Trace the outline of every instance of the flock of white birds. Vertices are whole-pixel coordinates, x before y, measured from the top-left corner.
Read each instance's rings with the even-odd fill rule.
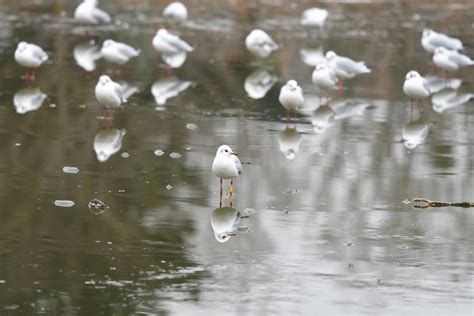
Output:
[[[355,61],[348,57],[340,56],[333,51],[328,51],[324,56],[324,60],[316,64],[311,78],[313,83],[321,89],[329,91],[337,89],[342,93],[342,80],[351,79],[358,75],[372,73],[363,61]],[[426,29],[422,32],[421,45],[426,51],[433,54],[432,58],[434,65],[445,72],[454,72],[460,69],[474,64],[474,60],[458,52],[464,49],[463,44],[460,40],[432,30]],[[166,29],[161,27],[156,33],[152,41],[152,45],[162,56],[164,61],[173,68],[178,68],[184,63],[187,54],[193,51],[194,47]],[[48,58],[47,53],[38,45],[21,41],[17,46],[14,56],[16,61],[26,69],[25,80],[35,80],[34,69],[40,67]],[[236,155],[229,146],[221,145],[217,151],[212,168],[213,173],[221,179],[221,198],[222,196],[222,179],[234,179],[242,173],[242,166]],[[123,87],[106,75],[101,75],[95,88],[95,94],[98,102],[107,108],[115,108],[126,102],[126,94]],[[140,50],[125,44],[108,39],[103,42],[99,55],[112,64],[122,65],[140,54]],[[266,58],[280,47],[264,30],[254,29],[246,36],[245,45],[248,51],[259,58]],[[75,10],[74,17],[78,22],[88,24],[96,24],[111,23],[111,15],[99,8],[97,0],[84,0]],[[291,79],[280,90],[279,101],[287,111],[287,118],[290,122],[290,114],[303,106],[304,98],[303,90],[295,80]],[[403,85],[403,91],[411,100],[426,98],[432,94],[429,83],[416,70],[411,70],[406,75]],[[312,8],[304,11],[301,17],[301,24],[306,26],[323,28],[329,13],[326,9]],[[172,2],[163,11],[164,17],[183,23],[188,17],[188,10],[181,2]],[[230,188],[230,197],[232,193],[232,182]]]

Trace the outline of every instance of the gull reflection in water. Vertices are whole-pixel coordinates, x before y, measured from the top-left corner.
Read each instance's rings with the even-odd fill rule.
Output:
[[[250,97],[254,99],[260,99],[264,97],[279,79],[265,70],[256,70],[246,77],[244,84],[244,88],[248,95]]]
[[[301,142],[302,135],[297,131],[296,127],[292,128],[286,126],[286,129],[281,132],[278,139],[280,151],[283,153],[288,160],[292,160],[296,157],[296,153],[299,151],[299,147]]]
[[[474,94],[470,93],[460,93],[456,90],[451,89],[447,89],[433,95],[432,96],[432,106],[433,110],[439,113],[442,113],[447,110],[454,108],[463,104],[467,102],[473,98]]]
[[[340,120],[349,118],[355,116],[359,116],[363,115],[366,110],[370,107],[370,104],[366,103],[353,99],[345,99],[341,100],[339,99],[337,100],[332,100],[327,104],[329,105],[321,106],[313,112],[311,120],[315,133],[319,134],[324,133],[327,129],[333,125],[336,120]]]
[[[179,68],[183,65],[186,60],[187,56],[187,52],[179,52],[181,53],[172,54],[162,53],[161,55],[164,62],[172,68]]]
[[[449,88],[453,89],[457,89],[461,86],[462,82],[462,80],[457,78],[445,79],[444,77],[435,75],[429,75],[424,77],[427,80],[430,91],[433,94]]]
[[[430,127],[428,123],[424,121],[420,118],[409,122],[403,127],[402,132],[402,139],[404,146],[408,149],[413,149],[420,145],[420,144],[424,143],[429,133]]]
[[[241,218],[241,213],[235,209],[230,207],[221,207],[214,210],[211,215],[211,224],[216,240],[222,243],[227,242],[231,237],[236,235]]]
[[[109,127],[105,127],[99,131],[95,137],[93,146],[98,160],[101,162],[107,161],[112,155],[116,153],[121,149],[122,145],[123,138],[126,133],[126,129],[118,129]]]
[[[76,62],[80,67],[89,72],[90,72],[96,69],[96,61],[102,57],[99,46],[94,43],[96,42],[92,40],[86,43],[81,43],[75,46],[73,51],[73,55]]]
[[[178,96],[182,92],[191,86],[192,82],[190,81],[182,81],[174,77],[168,77],[154,82],[151,88],[151,92],[155,99],[156,104],[160,106],[165,105],[168,99]]]
[[[19,114],[24,114],[31,111],[37,110],[42,105],[44,101],[47,97],[46,93],[45,95],[38,87],[33,88],[32,87],[28,88],[24,88],[15,93],[13,100],[16,112]]]

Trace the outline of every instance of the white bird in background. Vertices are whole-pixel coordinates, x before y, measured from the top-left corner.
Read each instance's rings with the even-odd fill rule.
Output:
[[[300,58],[303,63],[309,66],[314,67],[321,63],[325,63],[325,59],[324,52],[322,47],[317,47],[319,48],[304,48],[300,49],[299,54],[300,52]]]
[[[113,81],[110,77],[106,75],[102,75],[99,80],[95,88],[95,95],[97,100],[103,105],[108,108],[113,107],[119,107],[121,104],[126,102],[121,85]]]
[[[245,40],[245,44],[247,49],[253,54],[258,57],[263,58],[267,57],[275,50],[279,48],[279,47],[267,33],[260,29],[255,29],[250,32],[247,36]]]
[[[304,98],[302,89],[295,80],[290,80],[280,89],[279,101],[287,111],[287,116],[288,122],[290,119],[290,112],[294,110],[296,118],[296,113],[297,109],[298,109],[304,105]]]
[[[412,70],[406,74],[405,79],[403,86],[403,90],[405,94],[409,97],[413,99],[420,99],[428,97],[431,94],[427,80],[420,75],[417,71]]]
[[[108,160],[112,155],[116,153],[120,150],[122,146],[123,138],[126,133],[126,129],[121,129],[121,130],[113,128],[104,128],[98,132],[98,133],[95,137],[93,145],[94,150],[96,153],[97,158],[100,162],[104,162]]]
[[[124,43],[118,42],[108,39],[104,41],[101,49],[101,53],[105,60],[109,62],[121,65],[127,63],[130,59],[139,55],[141,51],[130,46]]]
[[[440,46],[435,49],[433,57],[433,61],[436,66],[441,69],[445,71],[452,72],[459,70],[459,69],[467,66],[474,65],[474,61],[467,56],[459,53],[459,52],[446,49],[445,47]]]
[[[331,89],[337,89],[338,85],[338,79],[336,73],[331,67],[326,64],[322,63],[324,64],[317,64],[312,74],[312,81],[313,83],[321,88],[333,90]]]
[[[191,52],[195,49],[186,42],[176,35],[170,33],[165,29],[161,28],[163,29],[159,29],[153,39],[152,43],[155,49],[160,52],[166,54],[178,54],[184,52]]]
[[[363,61],[355,61],[347,57],[339,56],[333,51],[328,51],[325,56],[329,66],[334,70],[338,78],[339,86],[339,94],[342,94],[342,79],[350,79],[354,77],[359,74],[367,73],[371,73],[371,70],[367,67]]]
[[[432,93],[436,93],[441,91],[447,88],[455,89],[459,89],[462,83],[462,80],[457,78],[453,78],[447,79],[442,76],[434,75],[429,75],[425,76],[426,81],[427,80],[430,92]]]
[[[222,202],[223,189],[222,186],[223,179],[230,179],[230,186],[229,190],[230,202],[232,205],[233,183],[233,179],[239,176],[242,172],[242,165],[236,153],[232,151],[230,147],[226,145],[221,145],[218,149],[215,156],[212,166],[212,170],[213,174],[220,178],[220,202]]]
[[[16,62],[22,66],[27,68],[25,76],[25,80],[35,80],[35,74],[33,69],[41,66],[44,62],[48,60],[48,56],[44,50],[40,46],[22,41],[23,42],[19,42],[15,51],[14,56]],[[29,73],[29,69],[31,69],[31,76]]]
[[[173,77],[164,78],[154,82],[151,88],[151,92],[154,97],[156,105],[162,106],[165,105],[168,99],[178,96],[182,92],[189,88],[192,84],[192,81],[183,81],[173,76]]]
[[[79,44],[74,47],[73,54],[75,60],[78,65],[86,71],[90,72],[96,69],[96,61],[102,57],[99,46],[93,41]]]
[[[188,17],[188,12],[186,6],[180,2],[173,2],[166,6],[162,13],[164,17],[172,19],[180,22],[184,22]]]
[[[254,99],[259,99],[263,98],[279,79],[265,70],[256,70],[246,77],[244,84],[244,88],[250,98]]]
[[[296,153],[299,151],[299,147],[301,143],[301,138],[302,138],[301,134],[297,131],[296,127],[294,128],[286,127],[286,129],[281,132],[278,139],[280,152],[281,151],[288,160],[292,160],[296,157]]]
[[[463,46],[462,42],[458,39],[450,37],[442,33],[436,32],[430,29],[425,29],[422,34],[421,43],[424,49],[429,53],[433,53],[437,47],[443,47],[449,50],[462,50]]]
[[[306,10],[302,13],[301,20],[301,24],[305,26],[316,26],[322,28],[329,14],[328,10],[317,8],[311,8]]]
[[[442,113],[447,110],[461,105],[471,100],[474,96],[474,94],[470,93],[459,93],[453,89],[447,89],[440,92],[432,95],[431,102],[432,100],[432,106],[433,110],[439,113]]]
[[[106,12],[102,10],[97,7],[98,3],[98,0],[85,0],[79,4],[74,13],[74,17],[78,22],[90,24],[99,24],[110,23],[111,19],[110,15]]]
[[[40,89],[36,87],[37,88],[24,88],[15,93],[13,100],[16,112],[19,114],[24,114],[31,111],[37,110],[42,105],[44,101],[47,97],[47,95],[43,93]]]
[[[235,236],[239,228],[238,226],[241,220],[241,213],[235,209],[230,207],[219,207],[212,212],[211,217],[211,226],[213,230],[215,238],[219,242],[223,243],[229,241],[230,237]]]
[[[425,141],[429,133],[430,127],[428,123],[424,122],[420,119],[415,121],[407,123],[402,130],[402,139],[403,143],[407,149],[413,149]]]

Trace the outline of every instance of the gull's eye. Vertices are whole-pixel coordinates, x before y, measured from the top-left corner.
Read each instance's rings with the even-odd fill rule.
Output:
[[[225,152],[228,152],[227,148],[226,150],[225,148]]]

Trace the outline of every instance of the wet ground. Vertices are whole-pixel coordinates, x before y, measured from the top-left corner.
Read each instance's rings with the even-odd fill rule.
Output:
[[[473,210],[460,208],[415,209],[410,201],[415,197],[457,202],[474,200],[474,104],[466,94],[474,92],[473,67],[459,72],[448,82],[432,68],[431,57],[420,46],[421,29],[431,27],[473,44],[474,5],[468,1],[456,3],[371,2],[352,3],[344,1],[321,4],[331,12],[324,30],[309,30],[299,26],[299,14],[311,4],[304,1],[291,5],[284,1],[208,3],[189,1],[190,21],[171,28],[196,47],[179,69],[169,69],[150,43],[154,33],[164,22],[159,15],[165,3],[151,4],[120,1],[103,5],[114,17],[114,25],[95,27],[80,26],[71,19],[75,4],[0,1],[0,264],[0,315],[29,314],[223,314],[246,315],[283,314],[366,314],[469,315],[473,313]],[[312,65],[326,49],[367,62],[374,72],[346,82],[343,97],[326,100],[311,82]],[[209,170],[217,147],[224,143],[237,150],[245,171],[236,181],[232,209],[227,195],[219,209],[218,180]],[[103,72],[135,89],[124,108],[105,114],[95,99],[94,86]],[[20,39],[42,45],[51,58],[38,72],[35,85],[22,80],[23,69],[14,62],[13,52]],[[120,69],[90,57],[106,37],[124,41],[142,50],[141,55]],[[413,68],[430,77],[438,96],[412,106],[401,90],[404,74]],[[266,29],[282,47],[263,62],[251,56],[242,44],[247,33],[256,26]],[[289,79],[297,79],[305,91],[306,105],[289,125],[278,99],[279,88]],[[220,241],[215,237],[230,231],[234,232]],[[263,77],[267,86],[254,85]]]

